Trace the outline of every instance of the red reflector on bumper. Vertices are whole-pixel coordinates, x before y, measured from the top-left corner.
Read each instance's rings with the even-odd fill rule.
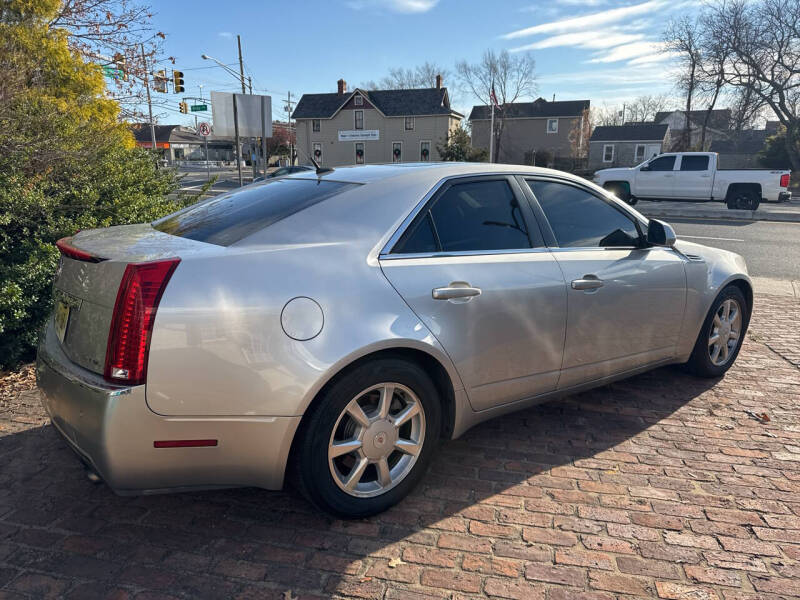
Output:
[[[154,441],[154,448],[167,448],[190,447],[201,447],[218,446],[218,440],[214,439],[206,439],[204,440],[174,440]]]

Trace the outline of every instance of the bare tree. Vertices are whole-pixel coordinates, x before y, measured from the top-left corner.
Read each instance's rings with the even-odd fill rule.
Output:
[[[576,120],[568,135],[568,139],[570,146],[570,155],[573,160],[573,168],[576,161],[588,157],[589,141],[592,131],[592,123],[589,109],[587,108],[582,113],[579,119]]]
[[[674,147],[679,150],[688,150],[691,145],[691,123],[690,116],[693,99],[697,84],[698,67],[701,60],[700,40],[698,38],[699,24],[697,20],[685,16],[671,22],[664,33],[665,51],[676,53],[680,66],[679,86],[685,93],[685,125],[681,135]]]
[[[152,26],[153,11],[149,5],[135,0],[63,0],[55,17],[49,23],[50,27],[63,29],[67,32],[69,45],[89,61],[119,68],[124,71],[124,77],[118,77],[109,83],[109,94],[120,103],[122,118],[133,119],[142,118],[138,108],[145,102],[145,91],[143,86],[145,66],[153,72],[153,65],[161,59],[165,34]],[[176,59],[169,57],[164,59],[173,65]]]
[[[378,81],[370,80],[361,86],[367,89],[414,89],[435,87],[436,83],[436,76],[441,75],[443,80],[448,80],[451,75],[451,71],[437,64],[425,61],[426,62],[413,68],[394,67],[389,70],[389,74]]]
[[[590,119],[593,126],[614,126],[623,124],[623,119],[622,108],[617,106],[611,106],[604,102],[601,106],[595,106],[590,111]]]
[[[723,0],[717,4],[710,5],[707,9],[710,26],[708,34],[715,39],[726,39],[730,49],[730,58],[725,64],[725,78],[727,85],[746,91],[771,109],[777,118],[786,128],[785,144],[792,168],[800,171],[800,4],[795,0],[762,0],[756,3],[745,0]],[[742,98],[751,102],[746,93]]]
[[[476,98],[481,104],[488,105],[492,102],[490,96],[493,84],[499,108],[495,114],[494,146],[496,156],[500,156],[500,142],[504,125],[504,107],[519,100],[530,98],[537,90],[535,74],[535,62],[531,54],[524,53],[512,55],[506,50],[498,52],[490,49],[485,51],[480,61],[476,63],[461,61],[456,64],[456,73],[464,89]]]
[[[658,95],[645,95],[637,97],[633,101],[626,103],[624,113],[625,121],[642,122],[649,122],[655,120],[657,113],[667,110],[673,105],[672,99],[667,94],[660,94]]]

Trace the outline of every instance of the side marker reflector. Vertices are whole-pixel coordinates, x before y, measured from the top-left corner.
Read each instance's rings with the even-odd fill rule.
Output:
[[[155,441],[153,442],[154,448],[169,448],[192,447],[209,447],[218,445],[218,440],[214,439],[205,439],[203,440],[171,440]]]

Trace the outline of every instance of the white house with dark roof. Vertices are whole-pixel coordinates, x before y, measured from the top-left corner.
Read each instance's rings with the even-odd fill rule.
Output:
[[[550,101],[540,98],[532,102],[509,103],[495,109],[496,132],[500,130],[502,119],[502,130],[499,136],[498,151],[493,158],[495,162],[513,164],[533,164],[535,154],[548,155],[550,163],[559,158],[566,158],[572,155],[572,137],[576,137],[576,142],[584,147],[585,141],[577,139],[581,134],[583,121],[588,118],[590,100]],[[488,105],[477,105],[472,108],[469,118],[472,132],[472,146],[488,150],[491,110]]]
[[[588,167],[594,170],[612,167],[629,167],[637,165],[654,156],[669,149],[670,139],[670,130],[668,125],[653,123],[641,123],[616,126],[601,126],[595,127],[589,141],[589,156]]]
[[[397,162],[440,161],[436,146],[445,142],[453,129],[457,127],[463,116],[451,108],[447,88],[443,87],[441,76],[437,76],[436,86],[431,88],[396,90],[365,90],[357,88],[348,92],[345,80],[338,80],[336,93],[304,94],[299,101],[292,117],[296,121],[298,161],[309,165],[312,154],[321,165],[332,166]]]

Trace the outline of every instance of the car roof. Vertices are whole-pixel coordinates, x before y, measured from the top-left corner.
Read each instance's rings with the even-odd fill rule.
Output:
[[[309,171],[297,173],[287,176],[296,179],[319,179],[351,183],[366,184],[390,179],[405,178],[412,180],[436,180],[449,176],[475,174],[473,175],[502,173],[545,174],[564,176],[564,172],[537,167],[491,163],[447,162],[420,162],[416,163],[394,163],[337,167],[319,175]]]

